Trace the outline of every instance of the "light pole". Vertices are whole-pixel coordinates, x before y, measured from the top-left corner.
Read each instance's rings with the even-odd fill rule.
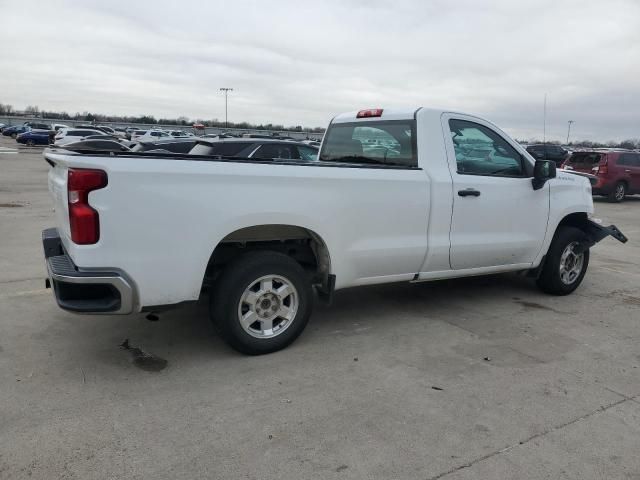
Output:
[[[576,123],[572,120],[568,120],[568,128],[566,144],[568,145],[569,144],[569,140],[571,125],[572,123]]]
[[[229,91],[233,91],[233,88],[225,87],[221,87],[220,90],[224,92],[225,98],[225,128],[228,128],[228,93]]]

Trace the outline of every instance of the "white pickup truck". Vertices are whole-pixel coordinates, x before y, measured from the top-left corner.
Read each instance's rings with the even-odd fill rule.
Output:
[[[306,328],[315,295],[329,301],[335,289],[391,282],[417,282],[514,271],[528,272],[544,292],[564,296],[578,287],[587,271],[590,247],[608,235],[627,241],[615,226],[604,227],[590,220],[593,209],[590,180],[581,175],[556,169],[553,162],[534,160],[521,146],[493,124],[476,116],[426,108],[401,110],[372,109],[338,115],[330,122],[317,160],[265,159],[172,154],[74,152],[53,148],[44,153],[50,168],[49,185],[57,214],[57,227],[42,232],[48,274],[59,306],[72,312],[120,314],[159,310],[167,306],[198,300],[202,291],[209,291],[211,317],[223,338],[237,350],[250,354],[271,353],[291,343]]]

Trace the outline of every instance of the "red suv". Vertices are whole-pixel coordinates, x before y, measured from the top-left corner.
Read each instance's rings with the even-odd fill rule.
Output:
[[[596,175],[599,179],[592,189],[594,195],[606,196],[610,202],[621,202],[627,194],[640,193],[640,153],[624,151],[587,151],[583,152],[575,152],[564,162],[563,168]]]

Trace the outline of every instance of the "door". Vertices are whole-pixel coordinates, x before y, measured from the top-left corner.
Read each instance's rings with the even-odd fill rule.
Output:
[[[524,264],[531,264],[540,251],[545,236],[549,212],[549,183],[539,190],[533,190],[532,181],[533,165],[494,126],[479,119],[458,115],[444,115],[443,119],[448,161],[453,181],[453,191],[454,201],[450,234],[450,263],[453,270]]]
[[[635,193],[640,192],[640,154],[634,153],[623,153],[618,157],[617,166],[620,171],[619,173],[627,180],[629,193]]]

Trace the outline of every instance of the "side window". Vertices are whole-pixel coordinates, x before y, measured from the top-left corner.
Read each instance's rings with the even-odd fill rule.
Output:
[[[450,119],[449,123],[457,164],[457,172],[460,174],[513,177],[522,177],[524,173],[522,156],[502,137],[490,129],[477,123],[462,120]]]
[[[616,165],[630,165],[629,157],[631,157],[627,154],[621,154],[618,159],[616,163],[618,164]]]
[[[633,154],[632,156],[631,165],[635,167],[640,167],[640,154]]]
[[[264,159],[287,159],[298,158],[297,153],[294,155],[292,151],[291,145],[271,144],[264,144],[254,153],[253,158]]]
[[[298,151],[302,160],[312,161],[317,160],[318,154],[318,150],[309,147],[303,146],[298,146]]]

